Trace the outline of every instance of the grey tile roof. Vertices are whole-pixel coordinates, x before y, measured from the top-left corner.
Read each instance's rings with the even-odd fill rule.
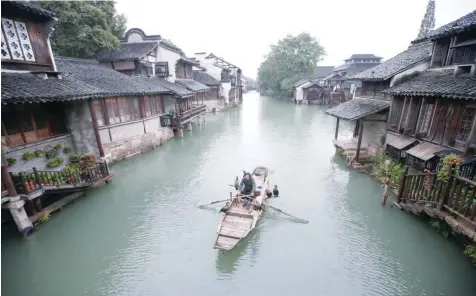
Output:
[[[468,74],[455,77],[452,70],[441,71],[435,70],[428,70],[411,79],[386,90],[383,92],[395,95],[408,95],[431,96],[438,96],[454,98],[469,99],[476,99],[476,76],[471,76]]]
[[[192,91],[196,92],[197,91],[202,91],[209,90],[209,87],[192,79],[176,79],[176,83],[181,85]]]
[[[178,47],[163,39],[160,42],[160,46],[167,49],[171,50],[178,53],[183,56],[185,55],[181,48]]]
[[[158,76],[156,79],[160,85],[168,89],[174,93],[176,95],[177,95],[181,97],[185,97],[192,96],[194,93],[183,86],[179,84],[170,82],[162,78],[158,78]]]
[[[381,64],[379,63],[349,63],[336,67],[333,71],[333,73],[343,71],[347,72],[345,74],[346,77],[351,77],[366,70]]]
[[[193,71],[193,79],[205,85],[210,86],[217,86],[221,85],[220,81],[216,80],[215,78],[203,71],[202,71],[197,70]]]
[[[377,56],[373,54],[354,54],[349,58],[345,60],[358,59],[381,59],[382,57]]]
[[[166,93],[170,91],[158,83],[154,83],[142,77],[133,77],[113,70],[100,65],[97,61],[93,60],[58,57],[56,57],[55,61],[59,72],[64,72],[65,78],[70,76],[77,80],[91,85],[102,90],[105,93],[112,95],[129,95],[152,94]]]
[[[185,57],[181,57],[179,60],[184,63],[193,65],[194,66],[198,66],[201,64],[198,61],[190,59]]]
[[[305,83],[310,81],[311,80],[307,78],[303,78],[301,79],[300,79],[293,84],[294,87],[297,87]]]
[[[31,103],[35,103],[61,101],[94,97],[102,97],[103,91],[89,84],[67,77],[63,79],[52,77],[45,79],[41,78],[34,74],[27,73],[1,72],[1,100],[2,104]]]
[[[315,71],[314,76],[316,78],[322,78],[327,76],[333,71],[334,67],[335,66],[317,66]]]
[[[158,46],[158,43],[154,41],[154,42],[125,43],[120,43],[120,48],[116,51],[102,51],[97,54],[96,55],[97,60],[102,61],[112,61],[131,60],[135,60],[141,58],[153,50]]]
[[[390,106],[390,102],[376,99],[358,98],[351,100],[347,101],[327,110],[326,109],[326,113],[332,116],[340,118],[346,120],[356,120],[389,108]]]
[[[476,28],[476,10],[454,21],[447,24],[436,29],[431,31],[428,35],[423,38],[414,40],[412,43],[418,43],[425,40],[433,40],[455,35],[463,32],[471,30]]]
[[[41,8],[38,4],[30,3],[32,2],[22,1],[2,1],[1,6],[2,4],[2,10],[19,10],[32,15],[45,19],[52,19],[57,16],[54,12]]]
[[[423,43],[411,45],[408,49],[392,58],[374,67],[368,69],[355,75],[350,78],[355,79],[373,81],[386,80],[391,78],[395,75],[409,68],[414,65],[418,64],[423,61],[430,59],[432,48],[432,42],[425,42]]]

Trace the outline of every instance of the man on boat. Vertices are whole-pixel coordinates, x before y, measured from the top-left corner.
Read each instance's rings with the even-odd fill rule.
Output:
[[[256,189],[256,185],[254,179],[251,175],[250,173],[245,173],[245,174],[240,184],[239,193],[242,195],[250,195],[254,196],[254,193]],[[245,208],[246,207],[249,211],[249,209],[252,203],[252,198],[254,197],[250,197],[250,200],[249,200],[245,198],[241,199],[241,202]]]

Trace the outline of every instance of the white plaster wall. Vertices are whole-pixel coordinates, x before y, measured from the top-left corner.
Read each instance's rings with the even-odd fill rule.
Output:
[[[390,83],[390,87],[392,87],[396,81],[397,81],[403,76],[411,74],[418,71],[420,72],[424,71],[428,69],[430,65],[430,61],[426,61],[424,62],[406,70],[396,75],[391,79]]]
[[[157,117],[144,121],[144,122],[146,133],[150,133],[161,128],[160,123],[160,119],[161,118]]]
[[[108,128],[104,129],[101,129],[101,126],[99,132],[101,140],[101,141],[103,145],[111,142],[109,133],[109,129]]]
[[[133,34],[130,34],[127,40],[128,43],[135,42],[142,42],[143,40],[141,35],[136,33],[131,33]]]
[[[175,82],[176,77],[175,72],[175,66],[177,62],[180,58],[180,54],[177,53],[164,48],[159,46],[158,53],[157,57],[158,61],[164,62],[168,62],[169,74],[170,76],[166,79],[171,82]]]
[[[302,101],[304,99],[304,95],[303,88],[304,87],[311,84],[311,82],[307,82],[303,84],[298,87],[296,87],[296,98],[294,98],[298,101]]]
[[[136,122],[129,124],[120,125],[109,128],[110,130],[111,138],[113,142],[135,136],[144,134],[144,125],[142,121],[138,122]]]
[[[231,89],[231,82],[224,82],[226,83],[221,83],[223,90],[223,95],[225,103],[229,104],[230,103],[229,96],[229,92]]]

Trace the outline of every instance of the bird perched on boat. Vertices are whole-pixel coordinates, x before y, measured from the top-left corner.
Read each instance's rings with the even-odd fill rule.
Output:
[[[277,185],[275,185],[273,191],[273,193],[274,197],[278,197],[279,195],[279,191],[277,187]]]
[[[235,190],[238,190],[239,188],[239,179],[237,175],[234,183]]]
[[[273,194],[272,193],[272,192],[267,189],[266,188],[265,192],[268,198],[271,198]]]

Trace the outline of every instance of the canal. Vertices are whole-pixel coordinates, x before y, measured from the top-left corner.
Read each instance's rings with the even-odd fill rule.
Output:
[[[476,288],[476,269],[463,257],[461,248],[443,238],[423,222],[407,213],[379,205],[383,189],[368,176],[349,171],[344,160],[336,156],[332,142],[336,121],[317,106],[299,106],[249,93],[240,108],[208,116],[206,122],[191,132],[185,132],[185,138],[173,140],[152,152],[123,161],[112,167],[116,175],[110,185],[89,192],[87,196],[66,207],[55,215],[29,238],[23,239],[5,229],[2,238],[2,296],[146,295],[357,295],[474,295]],[[213,249],[219,217],[218,206],[211,210],[199,210],[195,204],[226,198],[234,179],[243,169],[250,170],[257,164],[268,165],[274,172],[269,180],[280,187],[281,197],[269,201],[272,205],[309,220],[310,224],[297,224],[274,212],[268,211],[257,228],[248,239],[230,254],[221,254]],[[351,127],[344,122],[341,133],[351,133]]]

